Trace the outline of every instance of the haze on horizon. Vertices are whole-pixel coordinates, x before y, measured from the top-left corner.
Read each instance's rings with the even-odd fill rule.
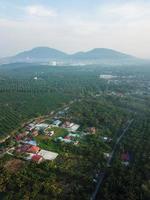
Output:
[[[95,1],[87,0],[54,0],[32,0],[28,1],[24,0],[0,0],[0,36],[1,40],[0,51],[0,57],[10,56],[22,51],[39,46],[46,46],[58,49],[69,53],[73,53],[77,51],[86,51],[93,48],[109,48],[124,52],[138,57],[150,59],[150,1],[144,0],[93,0]]]

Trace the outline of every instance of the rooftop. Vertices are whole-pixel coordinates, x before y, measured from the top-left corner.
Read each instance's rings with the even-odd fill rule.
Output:
[[[42,156],[44,159],[49,160],[54,160],[58,155],[58,153],[53,152],[45,150],[42,150],[38,152],[38,155]]]

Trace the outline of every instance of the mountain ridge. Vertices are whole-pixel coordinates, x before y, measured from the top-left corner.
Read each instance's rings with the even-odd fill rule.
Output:
[[[137,58],[134,56],[123,53],[122,52],[107,48],[96,48],[86,51],[82,51],[71,54],[66,53],[62,51],[52,48],[48,47],[44,47],[40,46],[42,47],[36,47],[30,50],[27,50],[19,53],[14,56],[8,57],[1,59],[0,58],[0,62],[1,64],[10,63],[16,63],[20,62],[31,63],[51,63],[55,62],[63,64],[73,64],[77,63],[84,64],[114,64],[125,63],[130,62],[131,63],[142,60],[142,59]]]

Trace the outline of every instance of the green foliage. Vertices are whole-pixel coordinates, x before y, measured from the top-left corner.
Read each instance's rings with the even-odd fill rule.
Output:
[[[149,185],[149,174],[150,130],[149,121],[150,103],[149,90],[148,86],[150,77],[148,68],[129,67],[125,70],[121,67],[83,66],[85,67],[61,67],[39,66],[23,64],[14,64],[8,65],[0,66],[0,132],[1,136],[9,133],[20,126],[23,123],[37,116],[45,115],[60,108],[72,100],[76,100],[65,115],[64,120],[68,119],[81,125],[80,130],[85,132],[88,127],[96,127],[96,134],[84,136],[80,141],[79,145],[75,145],[56,142],[54,137],[50,138],[46,136],[42,135],[35,137],[41,148],[58,152],[59,156],[53,161],[46,161],[38,165],[31,162],[27,162],[13,174],[7,167],[7,162],[13,160],[12,156],[6,155],[0,159],[0,198],[12,200],[25,199],[39,199],[43,200],[52,199],[70,200],[83,199],[90,199],[91,195],[95,188],[93,181],[96,173],[107,171],[107,175],[99,193],[100,198],[104,200],[134,200],[139,199],[144,200],[148,200],[150,192]],[[111,153],[112,147],[119,135],[120,127],[124,127],[125,122],[129,119],[135,117],[134,126],[130,129],[127,135],[120,145],[115,155],[112,167],[107,170],[107,160],[104,156],[105,152]],[[128,167],[123,166],[120,159],[121,153],[126,150],[132,153],[132,160]],[[117,80],[100,80],[99,75],[108,73],[118,76]],[[55,128],[56,136],[65,135],[67,131]],[[112,138],[112,143],[105,143],[100,137],[107,136]],[[1,145],[3,149],[14,144],[8,139],[5,145]],[[125,95],[121,98],[118,93]],[[33,79],[37,76],[37,80]]]

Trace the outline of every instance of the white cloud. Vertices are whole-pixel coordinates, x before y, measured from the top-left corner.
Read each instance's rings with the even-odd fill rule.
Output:
[[[15,19],[0,19],[0,38],[3,38],[1,42],[0,56],[11,55],[22,50],[31,48],[35,46],[48,46],[71,52],[90,49],[97,47],[103,47],[116,49],[122,51],[141,57],[146,57],[150,58],[150,49],[149,45],[150,41],[150,4],[134,3],[114,4],[101,5],[98,9],[98,6],[90,13],[84,11],[82,12],[76,10],[74,11],[67,10],[59,12],[58,16],[55,10],[49,7],[45,7],[41,5],[35,5],[19,8],[24,15]]]
[[[57,16],[57,14],[55,10],[48,8],[45,7],[40,5],[34,5],[26,7],[26,10],[27,14],[28,14],[32,16],[39,17],[53,17]]]
[[[126,2],[128,3],[120,4],[116,4],[104,5],[103,7],[99,7],[97,10],[97,15],[103,18],[104,19],[113,21],[114,23],[119,21],[119,22],[124,20],[129,21],[135,20],[144,19],[148,17],[150,17],[150,3],[140,3]]]

